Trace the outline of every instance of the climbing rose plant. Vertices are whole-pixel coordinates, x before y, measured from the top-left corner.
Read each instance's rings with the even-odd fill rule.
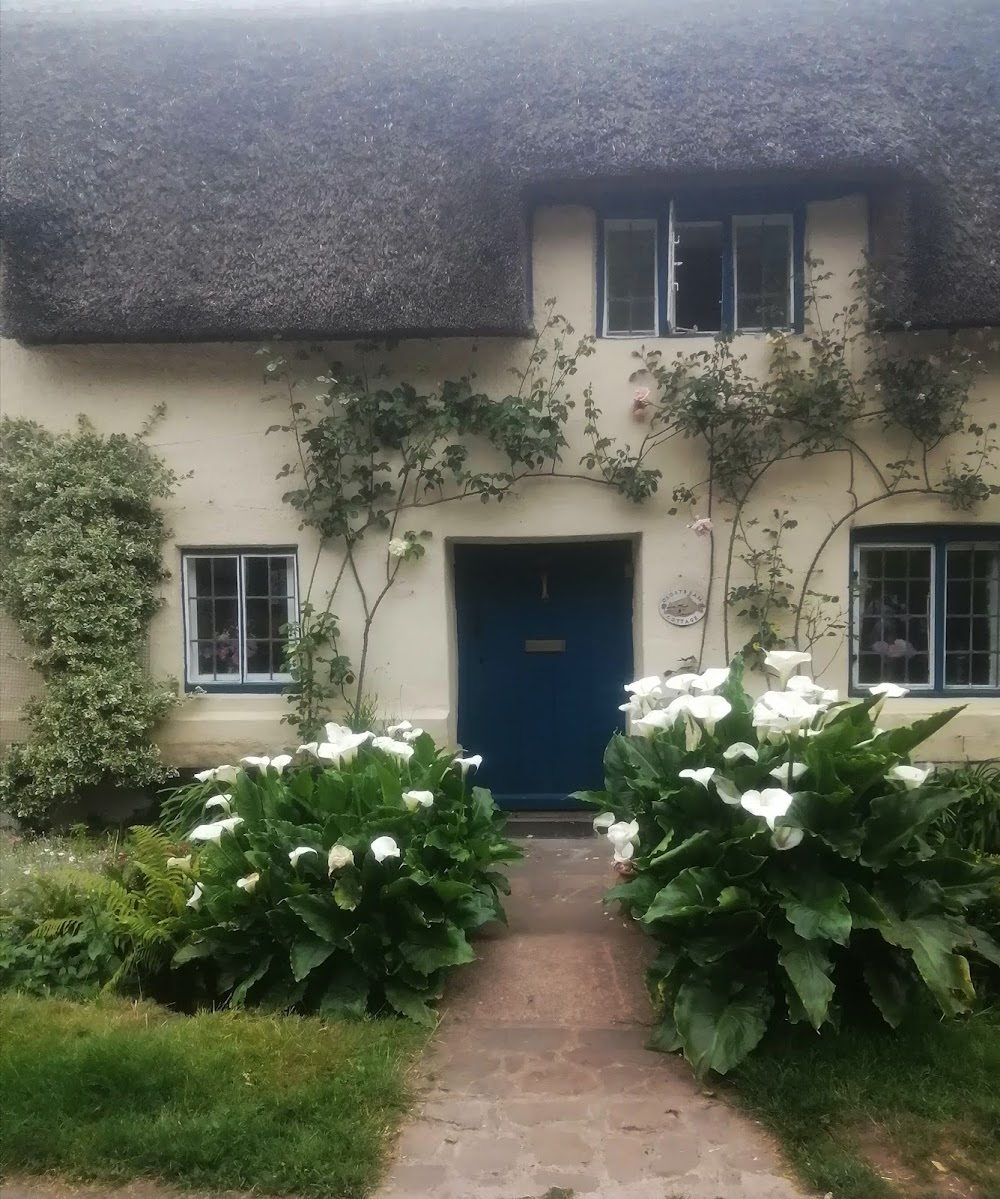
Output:
[[[947,1016],[968,1012],[975,1002],[968,955],[1000,967],[1000,946],[969,922],[966,909],[987,896],[1000,877],[1000,866],[977,860],[939,831],[937,821],[962,795],[910,761],[912,749],[957,714],[955,708],[886,732],[875,725],[886,698],[906,694],[892,684],[881,684],[864,700],[846,700],[795,671],[810,660],[807,653],[775,650],[765,658],[776,687],[755,700],[743,689],[741,660],[731,668],[639,680],[626,686],[631,735],[614,735],[605,754],[606,790],[577,796],[602,809],[594,825],[608,835],[619,872],[629,875],[606,898],[621,901],[660,948],[646,978],[659,1018],[652,1045],[664,1051],[681,1050],[699,1075],[725,1073],[751,1052],[772,1023],[809,1021],[817,1030],[837,1021],[840,1009],[871,1002],[894,1028],[924,990]]]
[[[342,1016],[390,1010],[427,1025],[435,1020],[430,1004],[440,998],[448,971],[474,959],[468,934],[489,921],[505,919],[499,896],[509,888],[497,865],[522,856],[502,834],[503,819],[488,790],[469,785],[481,758],[459,758],[404,721],[382,736],[327,724],[324,740],[303,745],[293,754],[245,758],[239,766],[225,765],[203,772],[167,804],[164,817],[172,834],[184,829],[191,856],[178,859],[190,876],[188,936],[173,961],[203,965],[207,984],[225,1001]]]

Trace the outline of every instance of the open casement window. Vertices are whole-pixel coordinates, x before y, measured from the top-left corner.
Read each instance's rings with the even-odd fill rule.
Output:
[[[285,550],[210,550],[186,552],[183,556],[183,575],[186,641],[186,682],[193,686],[232,688],[276,688],[291,680],[282,663],[287,637],[283,627],[297,620],[298,609],[295,553]]]
[[[1000,527],[986,526],[981,529],[949,527],[940,531],[929,530],[859,534],[854,549],[855,597],[852,627],[855,687],[863,688],[886,681],[934,693],[1000,691]]]
[[[610,337],[684,335],[794,328],[799,305],[796,277],[802,266],[802,218],[790,213],[761,213],[753,216],[727,212],[716,205],[703,207],[686,203],[678,207],[670,200],[656,217],[604,219],[602,233],[600,335]]]
[[[604,310],[603,331],[605,336],[656,335],[659,325],[658,274],[659,270],[658,223],[656,219],[614,220],[604,221]]]

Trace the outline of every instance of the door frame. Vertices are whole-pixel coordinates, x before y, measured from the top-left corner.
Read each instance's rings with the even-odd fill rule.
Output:
[[[642,613],[642,587],[641,568],[642,532],[635,530],[594,534],[526,536],[522,537],[459,535],[445,537],[446,589],[449,657],[448,670],[448,737],[451,744],[458,746],[459,694],[459,657],[455,549],[456,545],[493,546],[497,547],[544,544],[578,544],[616,542],[627,542],[631,545],[632,565],[632,616],[631,623],[633,666],[637,671],[642,651],[641,627]]]

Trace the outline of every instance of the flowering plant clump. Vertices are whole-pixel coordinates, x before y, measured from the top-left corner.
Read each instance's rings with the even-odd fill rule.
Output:
[[[429,735],[403,721],[384,737],[327,724],[325,740],[301,746],[294,755],[246,758],[240,767],[224,766],[205,772],[170,803],[174,831],[183,814],[201,813],[184,837],[194,853],[189,863],[188,936],[174,958],[175,965],[202,963],[218,994],[234,1004],[250,1003],[336,1015],[391,1009],[424,1024],[434,1020],[429,1003],[440,997],[447,970],[474,958],[467,934],[488,921],[505,919],[499,895],[510,890],[496,864],[517,859],[521,852],[502,836],[502,818],[487,790],[470,785],[470,774],[480,762],[438,749]]]
[[[885,702],[906,692],[890,684],[879,685],[868,698],[848,700],[794,672],[809,661],[804,653],[775,650],[764,659],[777,687],[754,700],[743,688],[741,659],[728,670],[641,679],[626,686],[631,735],[614,735],[605,753],[606,791],[577,794],[601,810],[594,823],[609,839],[618,871],[633,876],[614,887],[606,898],[622,901],[661,948],[647,979],[659,1016],[653,1047],[683,1052],[699,1074],[727,1071],[753,1050],[773,1020],[836,1025],[841,1006],[872,1002],[889,1025],[897,1026],[921,992],[929,993],[947,1016],[969,1011],[975,1002],[968,956],[1000,966],[1000,946],[967,919],[966,911],[998,885],[1000,866],[978,860],[945,835],[941,816],[963,795],[908,760],[913,748],[957,714],[954,708],[885,732],[875,722]]]

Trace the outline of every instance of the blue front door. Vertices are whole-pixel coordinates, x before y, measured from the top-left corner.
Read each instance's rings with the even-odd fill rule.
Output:
[[[476,781],[492,790],[498,802],[506,808],[549,809],[576,806],[567,797],[573,790],[601,788],[603,750],[613,730],[621,726],[618,706],[624,699],[623,684],[632,678],[632,544],[626,541],[455,546],[455,571],[459,665],[458,738],[467,753],[482,753],[484,761]]]

